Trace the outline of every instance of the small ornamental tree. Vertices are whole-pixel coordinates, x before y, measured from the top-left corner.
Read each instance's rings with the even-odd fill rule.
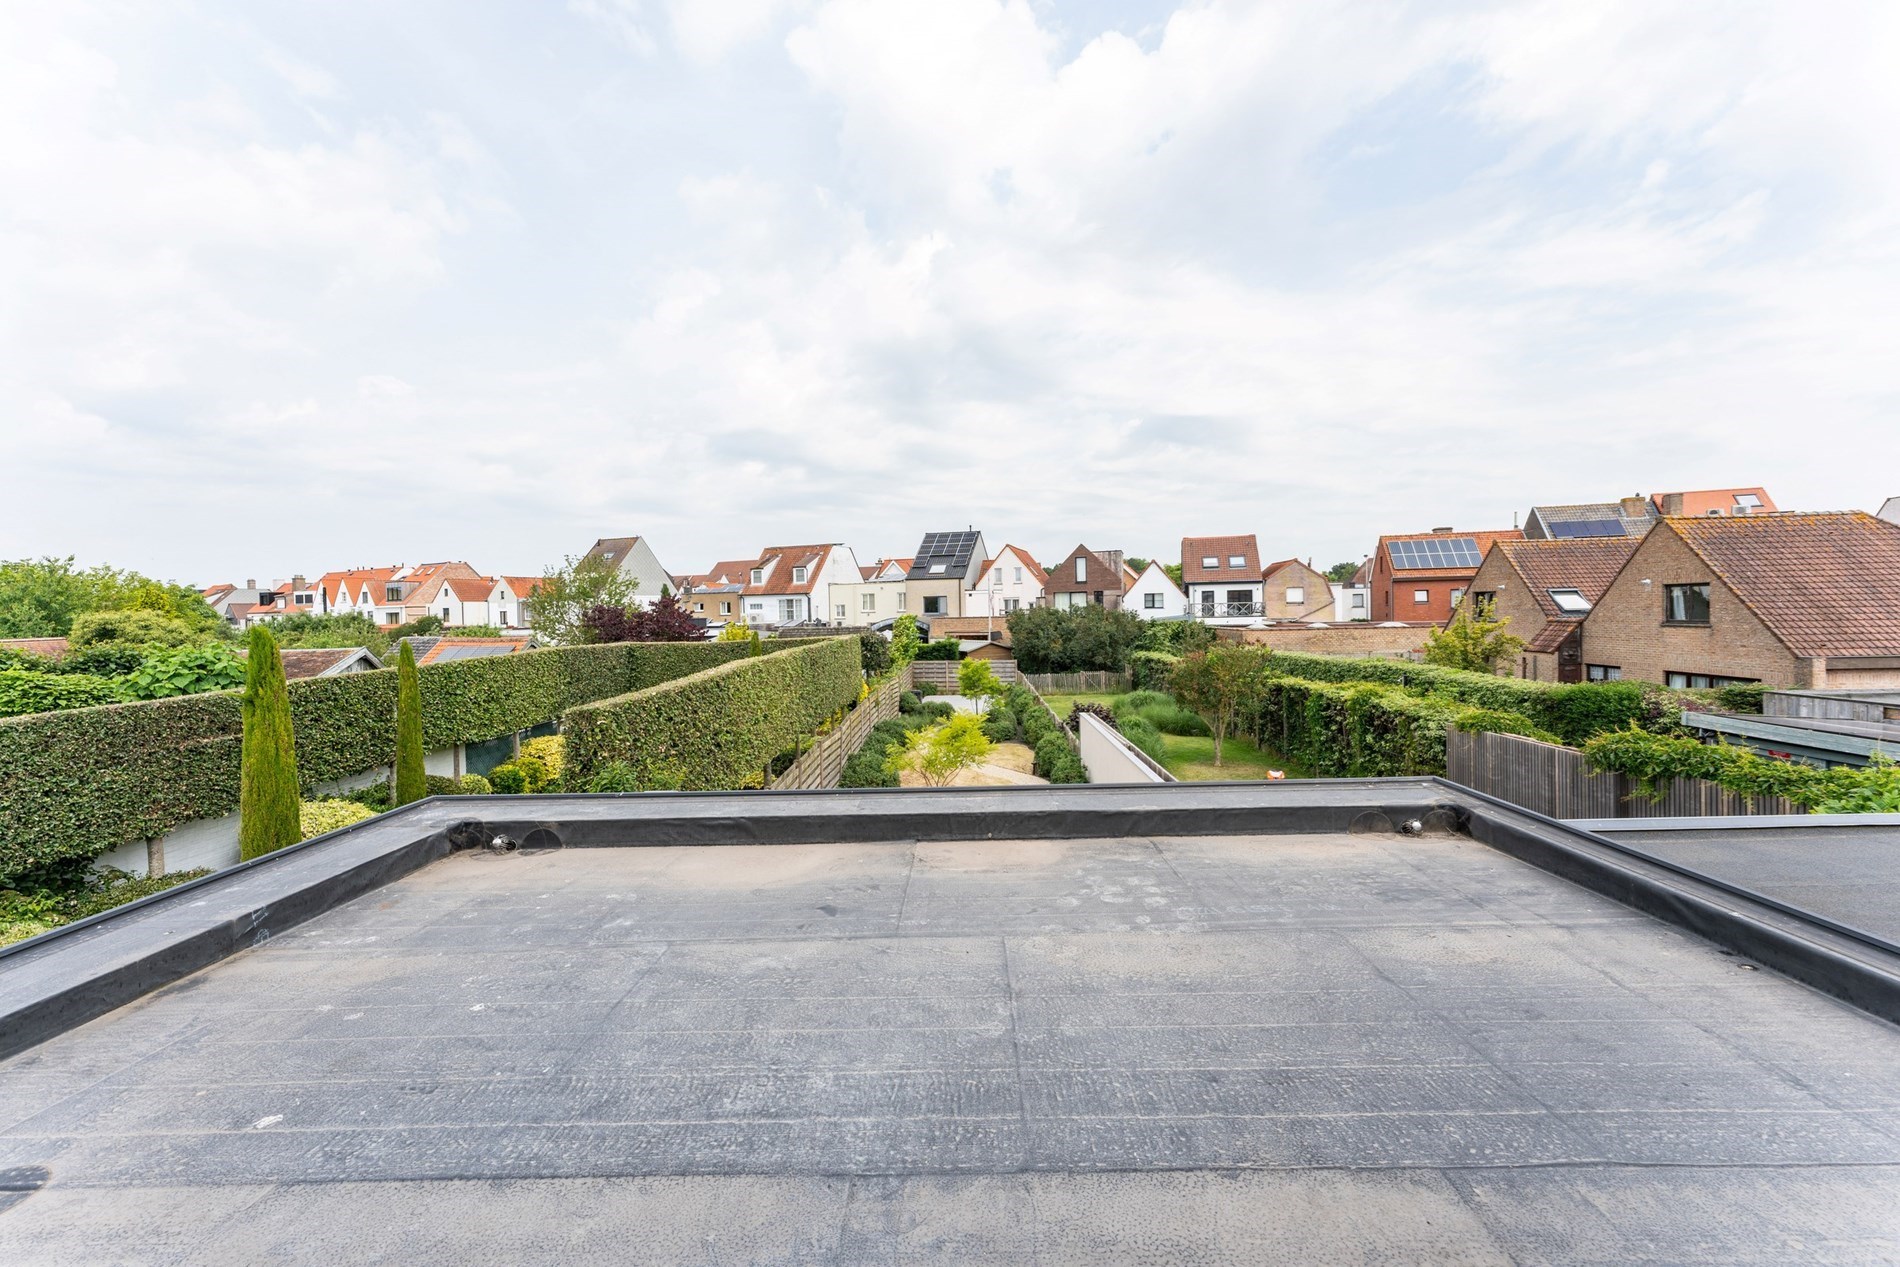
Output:
[[[891,642],[891,659],[894,667],[901,668],[912,662],[923,645],[915,614],[906,613],[897,617],[893,624]]]
[[[396,727],[395,782],[392,804],[398,806],[422,799],[427,795],[419,684],[419,678],[412,643],[404,641],[401,645],[398,663]]]
[[[590,643],[698,641],[705,639],[705,631],[671,594],[665,594],[649,607],[633,609],[611,605],[602,605],[589,610],[581,619],[581,640]]]
[[[1215,737],[1215,766],[1223,765],[1223,742],[1242,712],[1256,704],[1270,675],[1265,654],[1256,649],[1231,646],[1218,646],[1186,656],[1173,669],[1168,682],[1177,701],[1206,719]]]
[[[1429,633],[1423,648],[1423,658],[1426,663],[1442,667],[1494,674],[1501,663],[1515,657],[1525,644],[1523,640],[1504,631],[1510,618],[1495,618],[1492,602],[1468,599],[1460,604],[1452,620],[1444,627]]]
[[[967,659],[960,663],[958,671],[959,694],[971,698],[993,697],[1002,695],[1002,685],[987,660]]]
[[[886,771],[897,776],[908,770],[927,786],[947,786],[962,770],[979,764],[989,756],[994,744],[983,731],[983,719],[977,714],[960,712],[946,720],[906,735],[903,748],[892,747],[886,763]]]
[[[867,678],[875,678],[890,670],[892,659],[890,645],[883,635],[867,629],[859,635],[860,646],[861,668]]]
[[[287,685],[281,656],[273,636],[265,626],[258,625],[249,630],[245,688],[242,700],[242,733],[239,836],[241,858],[248,861],[302,840],[299,787]]]

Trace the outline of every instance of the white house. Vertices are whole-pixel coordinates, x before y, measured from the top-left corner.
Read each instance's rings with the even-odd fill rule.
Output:
[[[1330,587],[1333,595],[1332,609],[1324,615],[1327,622],[1348,621],[1370,621],[1370,587],[1364,584],[1344,583],[1332,583]]]
[[[768,548],[750,568],[743,594],[745,623],[753,625],[780,625],[807,622],[834,624],[853,623],[845,593],[854,592],[862,585],[862,573],[850,547],[836,543],[825,544]],[[841,587],[834,602],[832,587]]]
[[[983,561],[974,580],[964,592],[962,610],[965,617],[1005,617],[1009,612],[1046,604],[1047,573],[1026,551],[1012,545],[1005,545],[994,558]]]
[[[671,587],[671,574],[661,563],[645,538],[632,535],[628,537],[599,539],[587,553],[586,558],[611,563],[622,572],[632,575],[638,581],[632,599],[644,605],[660,599],[662,587]]]
[[[1244,535],[1182,538],[1182,564],[1189,614],[1209,624],[1236,626],[1252,624],[1265,614],[1263,599],[1263,576],[1256,538],[1251,534]]]
[[[1187,596],[1158,562],[1150,562],[1131,585],[1123,597],[1123,609],[1132,611],[1138,616],[1147,620],[1177,618],[1187,615]]]
[[[494,580],[487,599],[490,616],[489,623],[503,629],[525,629],[531,627],[532,615],[531,601],[543,578],[531,577],[497,576]]]
[[[846,623],[869,626],[892,620],[908,610],[908,589],[906,578],[914,559],[909,557],[879,558],[874,564],[860,567],[861,580],[856,584],[833,585],[830,597],[834,609],[841,604],[846,608]]]

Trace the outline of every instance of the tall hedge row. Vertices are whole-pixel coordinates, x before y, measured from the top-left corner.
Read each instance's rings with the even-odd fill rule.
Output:
[[[162,835],[185,822],[227,815],[238,807],[241,719],[238,692],[223,692],[0,719],[0,885],[41,865],[73,858],[90,859],[121,845]],[[426,666],[420,672],[425,747],[433,749],[490,739],[554,719],[576,704],[607,698],[750,655],[746,643],[617,644],[557,648]],[[392,669],[289,683],[299,774],[306,788],[357,775],[393,760],[397,671]],[[812,640],[767,641],[767,648],[795,648]]]
[[[753,782],[771,758],[812,733],[824,720],[858,699],[862,682],[860,649],[855,638],[832,638],[718,666],[692,676],[569,710],[564,719],[567,756],[575,786],[584,787],[610,763],[624,765],[639,786],[708,790],[740,788]]]
[[[1444,773],[1445,766],[1445,731],[1467,708],[1442,698],[1423,696],[1382,684],[1358,682],[1332,683],[1285,677],[1268,680],[1253,728],[1257,740],[1321,777],[1373,777]]]

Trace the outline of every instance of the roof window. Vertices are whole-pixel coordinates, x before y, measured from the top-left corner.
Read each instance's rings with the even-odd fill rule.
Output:
[[[1591,610],[1592,604],[1579,590],[1572,588],[1559,588],[1547,590],[1550,597],[1560,611],[1567,614],[1585,614]]]

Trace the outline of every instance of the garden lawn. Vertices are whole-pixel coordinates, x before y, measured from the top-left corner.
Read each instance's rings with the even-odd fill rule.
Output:
[[[1279,770],[1289,778],[1310,777],[1306,771],[1273,750],[1260,748],[1245,736],[1230,736],[1223,745],[1223,765],[1214,766],[1214,742],[1212,738],[1163,734],[1163,765],[1180,781],[1201,781],[1266,779],[1268,770]],[[1061,695],[1051,694],[1044,697],[1059,718],[1065,721],[1075,703],[1093,703],[1111,709],[1120,694],[1091,694]]]

